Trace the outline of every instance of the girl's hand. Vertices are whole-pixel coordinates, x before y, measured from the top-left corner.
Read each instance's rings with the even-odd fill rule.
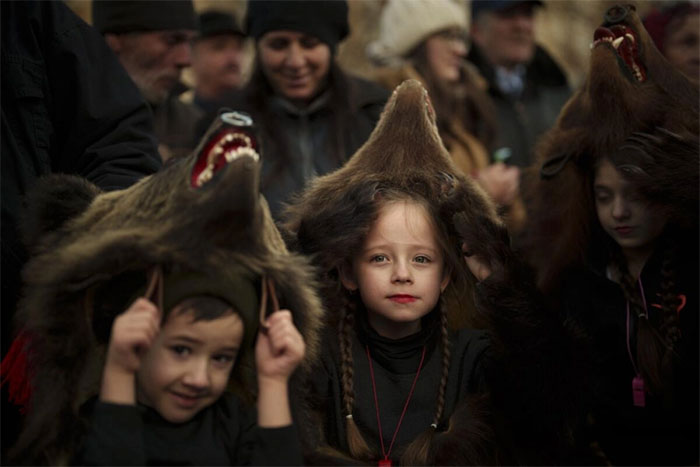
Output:
[[[461,248],[467,265],[474,276],[480,281],[493,276],[503,278],[513,259],[514,254],[510,246],[510,239],[507,229],[503,223],[490,217],[486,214],[468,215],[464,212],[460,212],[454,215],[453,220],[456,229],[462,238]]]
[[[469,269],[479,282],[487,278],[491,275],[491,268],[489,263],[483,261],[480,257],[476,255],[472,252],[468,250],[466,243],[463,243],[461,247],[465,261]]]
[[[513,203],[518,194],[520,173],[519,168],[512,166],[507,166],[501,162],[499,162],[480,169],[474,178],[499,206],[508,206]]]
[[[274,380],[286,382],[303,358],[305,353],[305,342],[293,323],[291,312],[287,310],[279,310],[270,315],[266,322],[268,327],[267,332],[259,332],[256,345],[256,364],[259,377]]]
[[[115,371],[123,373],[134,374],[139,370],[142,354],[148,349],[159,332],[160,326],[161,313],[155,304],[144,298],[139,298],[123,313],[117,317],[113,323],[106,363],[107,371]]]

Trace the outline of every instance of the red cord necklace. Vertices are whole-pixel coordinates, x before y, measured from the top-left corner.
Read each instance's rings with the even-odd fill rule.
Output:
[[[421,358],[417,371],[405,403],[400,417],[390,443],[388,451],[385,451],[385,447],[383,437],[376,387],[376,385],[371,357],[369,347],[366,345],[366,352],[368,360],[374,398],[379,435],[382,454],[385,457],[377,463],[381,467],[390,467],[392,463],[389,457],[402,422],[413,394],[414,390],[422,368],[427,347],[423,346]]]

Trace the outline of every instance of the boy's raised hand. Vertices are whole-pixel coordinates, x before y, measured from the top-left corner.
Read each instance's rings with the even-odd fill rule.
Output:
[[[155,304],[144,298],[139,298],[123,313],[114,320],[103,375],[100,397],[103,401],[116,403],[135,404],[134,385],[135,374],[139,370],[143,353],[148,349],[159,332],[160,326],[161,313]]]
[[[268,327],[266,332],[259,332],[256,345],[256,364],[259,377],[271,380],[277,380],[286,382],[303,358],[305,353],[305,344],[303,338],[293,323],[291,311],[287,310],[279,310],[270,315],[266,321]]]

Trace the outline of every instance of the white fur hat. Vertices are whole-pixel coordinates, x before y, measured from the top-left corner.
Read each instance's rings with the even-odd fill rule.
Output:
[[[467,12],[453,0],[389,0],[382,11],[379,23],[380,27],[378,39],[370,43],[367,48],[367,54],[371,59],[384,64],[398,61],[417,46],[430,35],[445,29],[455,27],[467,30]]]

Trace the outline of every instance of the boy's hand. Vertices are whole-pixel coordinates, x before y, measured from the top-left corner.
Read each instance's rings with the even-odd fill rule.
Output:
[[[139,369],[143,352],[149,348],[159,331],[161,314],[156,305],[144,298],[139,298],[123,313],[117,317],[113,323],[106,363],[107,370],[135,374]]]
[[[268,317],[266,322],[269,327],[267,332],[259,332],[256,345],[256,364],[259,377],[282,382],[286,382],[303,358],[305,353],[305,342],[293,323],[291,312],[287,310],[279,310]]]

